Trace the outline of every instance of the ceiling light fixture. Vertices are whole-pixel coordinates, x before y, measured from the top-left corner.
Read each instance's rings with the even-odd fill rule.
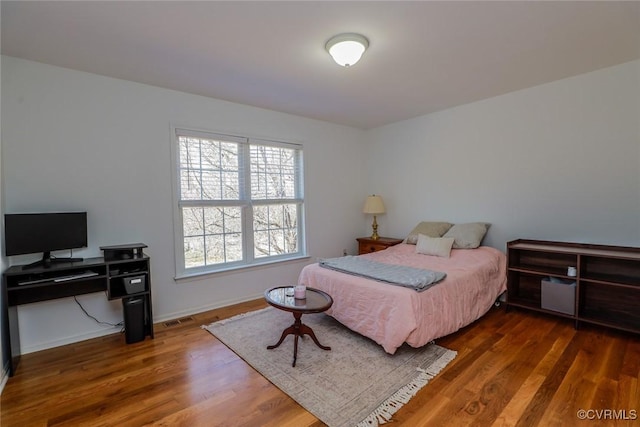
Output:
[[[334,36],[326,43],[325,48],[333,58],[335,62],[344,67],[349,67],[358,62],[369,45],[368,39],[359,34],[351,33],[345,33]]]

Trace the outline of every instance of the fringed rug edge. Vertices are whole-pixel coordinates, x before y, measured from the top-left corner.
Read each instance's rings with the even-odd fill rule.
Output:
[[[358,427],[376,427],[382,424],[389,422],[394,414],[414,397],[421,388],[422,388],[441,371],[457,356],[457,352],[452,350],[446,349],[446,351],[432,364],[426,369],[416,368],[419,373],[415,378],[392,395],[382,403],[369,415],[356,426]]]

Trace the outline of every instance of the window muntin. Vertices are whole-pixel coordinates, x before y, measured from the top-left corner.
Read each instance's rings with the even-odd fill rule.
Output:
[[[296,195],[295,193],[296,171],[296,151],[280,147],[258,146],[251,146],[251,197],[254,199],[294,199]]]
[[[253,226],[255,246],[255,258],[267,257],[287,253],[297,253],[298,249],[298,204],[293,204],[277,203],[279,204],[261,205],[254,206],[253,211]]]
[[[271,261],[295,258],[304,254],[303,242],[302,147],[299,145],[175,129],[178,155],[177,211],[179,219],[176,224],[177,248],[177,267],[178,275],[222,270]]]
[[[180,200],[239,200],[240,176],[239,156],[240,157],[238,144],[210,139],[179,136],[180,170],[181,191]]]
[[[183,224],[185,269],[241,261],[243,256],[241,217],[241,209],[234,207],[184,207],[182,210]]]

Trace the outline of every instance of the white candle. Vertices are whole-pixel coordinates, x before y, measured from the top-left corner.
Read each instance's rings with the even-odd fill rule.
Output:
[[[297,299],[305,299],[306,297],[306,286],[302,284],[298,285],[297,285],[294,290],[294,298]]]

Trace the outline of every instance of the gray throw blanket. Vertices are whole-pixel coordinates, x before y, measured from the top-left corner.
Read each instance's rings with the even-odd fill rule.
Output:
[[[326,259],[319,262],[320,267],[334,270],[379,281],[410,288],[420,292],[425,290],[442,280],[446,277],[446,273],[404,266],[388,264],[373,261],[356,256],[342,256],[344,257]]]

